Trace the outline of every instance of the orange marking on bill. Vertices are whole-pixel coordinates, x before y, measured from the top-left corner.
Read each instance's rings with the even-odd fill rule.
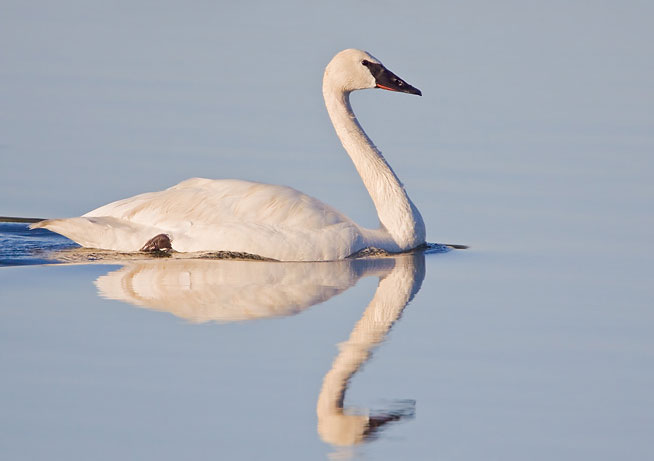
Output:
[[[391,91],[398,91],[389,87],[384,86],[379,84],[376,84],[377,87],[383,89]]]

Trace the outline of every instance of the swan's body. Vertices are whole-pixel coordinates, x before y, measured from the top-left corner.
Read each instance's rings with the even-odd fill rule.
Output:
[[[407,251],[425,243],[425,227],[420,214],[409,198],[398,178],[358,123],[349,103],[349,92],[359,89],[378,87],[415,94],[421,93],[394,75],[369,54],[358,50],[345,50],[335,56],[326,69],[323,81],[323,93],[327,109],[337,134],[357,169],[375,205],[381,224],[379,229],[365,229],[330,206],[289,187],[234,180],[189,179],[163,191],[143,194],[108,204],[77,218],[55,219],[38,222],[32,227],[44,227],[68,237],[85,247],[131,252],[138,251],[154,236],[165,233],[170,239],[172,249],[182,252],[209,251],[225,251],[242,252],[279,260],[311,261],[343,259],[365,248],[373,247],[392,252]]]

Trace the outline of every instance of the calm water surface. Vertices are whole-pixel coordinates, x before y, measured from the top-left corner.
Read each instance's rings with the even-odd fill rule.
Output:
[[[470,245],[468,250],[313,264],[291,264],[216,260],[108,258],[105,253],[79,252],[69,241],[43,230],[30,233],[24,224],[0,223],[0,292],[0,459],[127,460],[157,459],[574,460],[654,460],[654,309],[654,238],[654,111],[652,2],[415,1],[408,5],[384,2],[260,2],[256,7],[237,2],[129,2],[119,8],[112,2],[4,0],[0,24],[0,216],[76,217],[105,203],[140,193],[164,189],[190,177],[239,178],[288,185],[325,201],[363,225],[377,226],[376,214],[360,180],[334,134],[322,103],[320,84],[324,66],[340,49],[356,47],[368,50],[424,94],[421,98],[376,90],[353,94],[352,105],[363,126],[398,174],[425,220],[429,241]]]
[[[491,459],[620,458],[627,453],[638,459],[652,453],[648,438],[652,422],[652,314],[644,292],[618,278],[601,280],[554,269],[575,259],[561,252],[548,261],[525,261],[472,249],[433,254],[417,254],[321,263],[302,263],[154,258],[95,262],[25,266],[55,257],[71,260],[71,244],[55,234],[25,232],[26,224],[2,224],[3,263],[17,264],[0,270],[3,296],[0,332],[2,371],[2,450],[8,459],[175,459],[186,456],[226,459],[360,459],[469,459],[485,455]]]

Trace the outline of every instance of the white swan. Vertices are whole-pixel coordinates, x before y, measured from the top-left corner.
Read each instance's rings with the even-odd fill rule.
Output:
[[[377,88],[421,95],[419,91],[385,68],[380,61],[364,51],[349,49],[338,53],[326,67],[323,80],[323,95],[328,112],[337,134],[359,173],[375,205],[381,225],[378,229],[365,229],[330,206],[289,187],[237,180],[188,179],[164,191],[141,194],[103,206],[77,218],[47,220],[34,224],[32,228],[43,227],[66,236],[85,247],[132,252],[142,250],[172,249],[179,252],[218,251],[242,252],[283,261],[314,261],[343,259],[363,249],[372,247],[391,252],[404,252],[425,243],[425,227],[421,215],[408,196],[400,180],[358,123],[349,103],[349,94],[358,89]]]

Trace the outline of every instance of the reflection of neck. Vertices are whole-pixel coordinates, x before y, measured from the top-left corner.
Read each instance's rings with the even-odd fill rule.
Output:
[[[363,130],[351,108],[348,92],[333,86],[327,74],[323,83],[323,94],[328,113],[337,134],[343,146],[352,160],[374,204],[381,223],[392,239],[395,245],[384,249],[391,251],[403,251],[417,247],[425,241],[425,228],[423,220],[419,212],[408,196],[401,182],[383,156]]]
[[[340,351],[331,368],[324,378],[317,405],[318,430],[324,441],[337,445],[351,445],[362,441],[369,427],[369,417],[361,415],[346,415],[343,410],[344,396],[350,379],[369,358],[371,354],[371,349],[382,341],[407,304],[419,290],[424,276],[424,255],[414,255],[396,259],[396,265],[391,273],[380,279],[378,287],[372,300],[355,326],[348,340],[339,346]]]

